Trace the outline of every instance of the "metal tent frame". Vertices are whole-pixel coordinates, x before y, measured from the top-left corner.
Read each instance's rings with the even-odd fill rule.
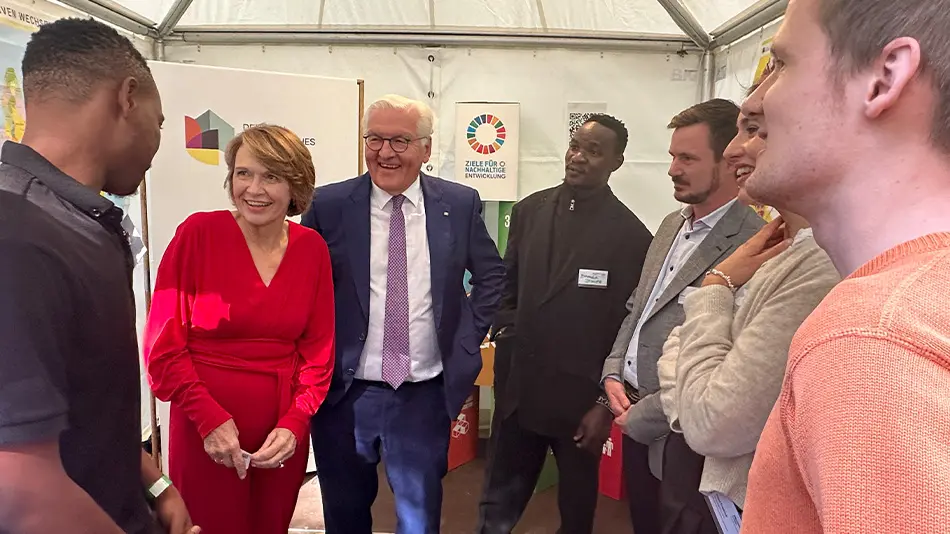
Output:
[[[643,34],[615,34],[599,32],[573,32],[549,30],[544,22],[543,0],[535,0],[542,20],[542,31],[505,32],[482,30],[460,30],[448,31],[424,30],[396,31],[392,29],[324,29],[321,25],[293,27],[251,26],[179,26],[179,22],[194,0],[176,0],[161,22],[153,22],[121,6],[113,0],[59,0],[59,2],[129,31],[155,40],[160,48],[167,41],[183,41],[204,44],[275,44],[279,43],[314,44],[400,44],[508,47],[550,45],[572,48],[597,48],[608,49],[710,51],[733,43],[782,16],[789,0],[760,0],[722,25],[708,33],[681,0],[657,0],[685,35]],[[428,0],[430,24],[434,29],[434,0]],[[320,0],[321,15],[326,0]]]

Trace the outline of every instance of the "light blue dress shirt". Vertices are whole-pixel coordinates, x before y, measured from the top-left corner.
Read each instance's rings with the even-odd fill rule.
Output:
[[[637,356],[639,340],[639,336],[643,326],[653,313],[653,308],[655,304],[679,271],[693,253],[737,200],[733,199],[704,217],[695,221],[691,221],[693,214],[693,206],[685,206],[680,213],[684,221],[666,257],[662,268],[637,324],[626,353],[624,372],[624,380],[634,386],[639,387],[637,365]]]

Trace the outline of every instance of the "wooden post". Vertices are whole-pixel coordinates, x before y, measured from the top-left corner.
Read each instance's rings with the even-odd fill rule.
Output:
[[[149,230],[147,202],[148,202],[147,189],[147,181],[143,180],[139,188],[141,217],[142,224],[141,228],[143,243],[145,250],[143,261],[145,292],[145,302],[146,318],[150,309],[152,292],[150,270],[150,253]],[[161,456],[159,452],[161,445],[158,433],[157,401],[150,389],[149,398],[151,433],[152,458],[159,470],[162,470]]]

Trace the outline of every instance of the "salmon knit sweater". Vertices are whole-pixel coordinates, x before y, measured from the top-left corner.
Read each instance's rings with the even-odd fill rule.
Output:
[[[950,232],[924,236],[883,253],[841,282],[803,324],[792,342],[783,389],[763,431],[751,469],[742,530],[743,534],[925,534],[950,532],[950,305]]]

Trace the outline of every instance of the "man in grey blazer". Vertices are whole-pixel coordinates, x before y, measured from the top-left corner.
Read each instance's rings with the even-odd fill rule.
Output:
[[[671,330],[684,321],[683,297],[699,286],[706,273],[727,257],[765,223],[752,209],[738,202],[735,170],[730,170],[722,152],[737,133],[736,123],[739,108],[729,100],[715,99],[691,107],[674,117],[668,126],[673,130],[670,148],[672,159],[669,174],[673,182],[675,198],[688,206],[667,216],[660,226],[648,252],[637,288],[627,303],[628,314],[621,327],[603,369],[603,384],[618,423],[624,429],[623,458],[631,517],[636,534],[684,534],[717,532],[704,503],[695,503],[704,458],[689,450],[681,435],[668,436],[670,428],[660,403],[657,362]]]

